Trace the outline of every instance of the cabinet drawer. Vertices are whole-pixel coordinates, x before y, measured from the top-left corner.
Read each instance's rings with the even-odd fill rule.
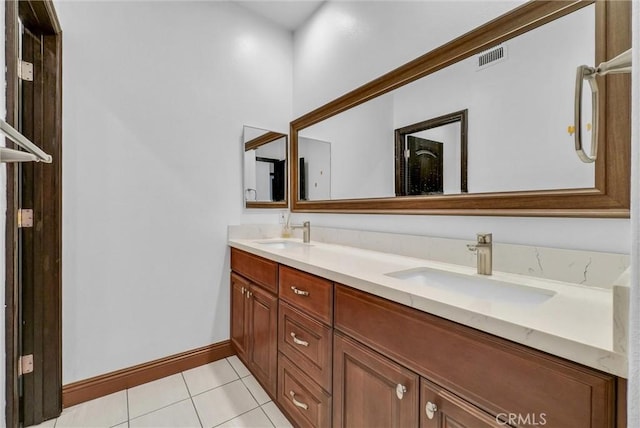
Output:
[[[297,426],[304,427],[329,427],[331,424],[331,396],[309,378],[286,357],[281,353],[279,353],[278,364],[278,394],[277,398],[279,403],[288,413],[292,418]]]
[[[321,323],[307,316],[280,300],[279,311],[279,318],[278,349],[298,365],[300,369],[327,391],[331,391],[332,375],[332,329]]]
[[[613,425],[615,396],[615,377],[531,349],[411,308],[340,285],[336,285],[335,314],[335,329],[346,333],[414,371],[442,386],[494,416],[500,413],[527,415],[545,414],[546,426],[561,427],[609,427]]]
[[[332,305],[333,301],[333,283],[327,280],[284,266],[280,266],[279,275],[279,294],[280,298],[310,315],[329,325],[332,325],[333,317]]]
[[[231,269],[265,288],[273,293],[277,293],[278,269],[277,263],[231,247]]]

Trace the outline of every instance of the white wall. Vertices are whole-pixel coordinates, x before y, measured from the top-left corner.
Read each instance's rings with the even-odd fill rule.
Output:
[[[351,2],[331,1],[323,5],[316,15],[294,34],[294,114],[299,116],[442,44],[521,3],[520,1],[502,2],[469,1],[385,2]],[[295,222],[306,218],[316,225],[431,235],[474,240],[475,232],[492,231],[497,242],[628,253],[630,248],[630,221],[626,219],[511,218],[493,217],[415,216],[296,214]]]
[[[277,212],[245,212],[243,208],[242,163],[242,133],[244,124],[258,124],[268,129],[286,129],[292,115],[292,43],[290,33],[275,27],[230,2],[61,2],[55,3],[64,33],[63,295],[63,380],[64,384],[216,342],[229,339],[228,251],[226,244],[226,225],[262,221],[276,222]]]

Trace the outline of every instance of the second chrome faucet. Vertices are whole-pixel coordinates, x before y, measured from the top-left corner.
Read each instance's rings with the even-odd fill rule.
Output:
[[[290,227],[293,229],[302,229],[303,231],[303,243],[309,243],[310,241],[310,221],[305,221],[301,226],[299,225],[294,225]]]
[[[468,249],[471,251],[476,252],[477,256],[477,273],[484,275],[492,275],[492,233],[477,233],[477,240],[476,244],[467,244]]]

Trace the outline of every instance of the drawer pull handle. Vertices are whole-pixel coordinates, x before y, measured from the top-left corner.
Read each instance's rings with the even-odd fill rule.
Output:
[[[246,290],[244,286],[241,288],[241,294],[244,295]]]
[[[399,400],[403,399],[404,393],[408,392],[407,391],[407,389],[404,385],[400,384],[397,384],[396,389],[396,394]]]
[[[299,401],[295,399],[295,392],[291,390],[289,393],[291,397],[292,401],[294,405],[305,410],[307,410],[309,406],[306,404]]]
[[[296,288],[298,287],[292,286],[291,285],[291,290],[297,295],[305,296],[309,296],[310,293],[307,291]]]
[[[294,343],[298,345],[308,347],[309,345],[309,343],[307,341],[301,340],[297,338],[295,333],[291,331],[290,335],[292,338]]]
[[[426,414],[428,418],[428,419],[432,419],[437,411],[438,411],[438,408],[436,404],[429,401],[426,405],[425,408]]]

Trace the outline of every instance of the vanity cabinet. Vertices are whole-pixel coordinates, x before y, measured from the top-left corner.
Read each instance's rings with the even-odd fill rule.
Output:
[[[333,426],[337,428],[362,427],[417,427],[419,419],[418,410],[419,386],[419,377],[408,369],[341,334],[334,333],[334,403]]]
[[[282,406],[297,425],[303,427],[327,427],[331,425],[332,399],[333,311],[333,283],[325,279],[284,266],[280,266],[279,283],[278,366],[277,402]]]
[[[624,381],[613,376],[371,294],[232,248],[231,255],[231,341],[239,356],[296,427],[339,427],[368,426],[438,428],[487,428],[533,426],[610,428],[624,426]]]
[[[234,249],[231,256],[232,263],[231,284],[231,341],[239,357],[247,366],[261,384],[270,395],[275,395],[277,375],[277,335],[278,301],[277,295],[268,290],[278,290],[275,281],[277,277],[277,264],[260,258],[257,263],[251,261],[256,257]],[[271,274],[269,267],[275,268],[275,276]],[[256,279],[261,283],[252,282],[248,277]]]
[[[553,427],[615,427],[615,399],[616,377],[510,342],[480,331],[344,286],[336,284],[335,289],[334,325],[336,330],[424,378],[422,400],[431,397],[421,406],[423,412],[429,400],[441,410],[438,418],[421,418],[423,427],[457,426],[505,426],[511,420],[515,426],[530,426],[543,424]],[[338,402],[337,392],[348,387],[337,385],[338,381],[349,382],[350,378],[334,376],[334,390]],[[370,407],[387,406],[387,398],[380,398]],[[334,373],[344,369],[338,366],[340,358],[336,357]],[[334,421],[341,421],[341,416],[334,414]],[[485,421],[484,425],[475,421]]]

